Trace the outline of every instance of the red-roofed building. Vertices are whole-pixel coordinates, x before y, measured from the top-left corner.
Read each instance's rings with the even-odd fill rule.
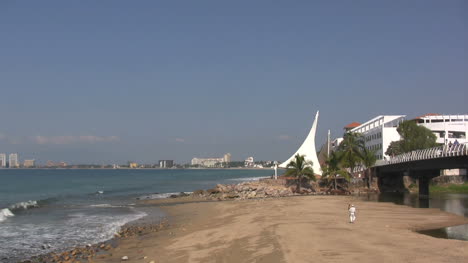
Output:
[[[357,122],[353,122],[349,124],[344,127],[345,132],[347,132],[354,128],[355,128],[361,125],[362,124]]]
[[[441,114],[433,113],[428,113],[423,115],[413,118],[415,119],[413,120],[420,120],[426,118],[424,117],[435,116],[441,116]]]

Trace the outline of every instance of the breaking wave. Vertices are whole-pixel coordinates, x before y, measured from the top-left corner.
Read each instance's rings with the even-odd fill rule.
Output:
[[[161,199],[168,198],[172,196],[179,196],[193,193],[191,192],[174,192],[172,193],[158,193],[141,196],[137,199],[143,200],[152,199]]]
[[[19,202],[10,206],[9,208],[11,211],[26,210],[31,208],[35,208],[39,207],[39,205],[37,201],[33,200],[28,200],[30,201],[20,202]]]
[[[4,221],[9,217],[11,217],[15,215],[7,208],[3,208],[5,209],[0,210],[0,222]]]

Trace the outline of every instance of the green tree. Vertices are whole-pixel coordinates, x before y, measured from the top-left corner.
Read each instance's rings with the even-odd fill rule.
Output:
[[[392,141],[389,145],[385,153],[385,154],[389,156],[393,156],[398,155],[403,153],[401,146],[402,141]]]
[[[365,173],[365,177],[367,180],[367,185],[369,189],[372,179],[372,171],[371,167],[374,166],[377,160],[376,156],[375,155],[375,151],[368,149],[364,147],[363,149],[362,147],[361,158],[362,163],[366,168]]]
[[[398,126],[397,131],[401,137],[401,141],[391,143],[385,154],[392,155],[396,155],[417,150],[425,149],[430,148],[437,146],[436,140],[436,136],[432,132],[432,131],[423,126],[417,125],[416,121],[412,120],[408,120],[403,122]]]
[[[398,132],[402,138],[401,148],[403,152],[409,152],[415,150],[425,149],[430,148],[437,146],[436,140],[436,136],[432,132],[432,131],[425,127],[417,125],[416,121],[412,120],[408,120],[401,123],[397,129]]]
[[[297,191],[300,192],[301,190],[301,186],[302,178],[305,177],[313,180],[314,181],[316,180],[313,169],[312,168],[312,163],[311,161],[307,161],[305,160],[305,156],[303,155],[296,154],[294,160],[287,164],[286,170],[285,174],[286,176],[297,177]]]
[[[322,179],[324,179],[328,182],[334,181],[334,188],[336,191],[337,187],[337,178],[338,176],[342,176],[345,180],[349,181],[350,178],[347,172],[341,166],[341,157],[342,152],[332,152],[329,157],[326,161],[326,167],[324,167],[322,175]]]
[[[361,156],[362,156],[361,152],[364,147],[364,140],[362,134],[358,133],[349,132],[344,135],[343,140],[340,144],[338,148],[340,152],[340,161],[343,167],[350,168],[350,173],[352,173],[354,169],[361,161]]]

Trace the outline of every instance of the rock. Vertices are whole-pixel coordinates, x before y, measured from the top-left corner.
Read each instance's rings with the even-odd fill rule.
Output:
[[[123,261],[125,261],[129,259],[128,256],[124,256],[120,259]]]
[[[255,198],[257,194],[255,191],[250,192],[247,196],[247,198]]]
[[[219,190],[217,191],[222,193],[224,192],[227,192],[227,187],[221,184],[217,184],[215,189]]]
[[[231,193],[227,195],[226,198],[232,199],[240,197],[239,196],[239,194],[237,193]]]
[[[208,193],[204,190],[197,190],[193,192],[192,195],[195,196],[204,196]]]
[[[218,189],[214,188],[210,189],[209,190],[208,188],[207,193],[211,195],[214,194],[220,193],[220,191]]]

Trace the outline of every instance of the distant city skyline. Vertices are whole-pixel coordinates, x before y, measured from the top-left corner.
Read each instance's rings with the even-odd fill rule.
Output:
[[[188,163],[195,156],[220,156],[229,151],[233,159],[241,161],[252,155],[257,160],[285,160],[299,147],[309,130],[316,111],[320,110],[316,141],[317,149],[325,142],[329,128],[334,138],[342,135],[344,126],[354,121],[363,122],[377,115],[406,115],[410,118],[428,113],[451,114],[467,114],[468,66],[467,2],[462,0],[446,1],[365,1],[355,2],[305,1],[292,2],[246,1],[224,2],[215,1],[179,2],[69,2],[44,0],[23,2],[3,0],[0,4],[0,58],[0,111],[3,117],[0,129],[0,153],[14,153],[42,164],[51,159],[58,162],[107,164],[133,162],[154,163],[160,160],[173,160],[177,163]]]

